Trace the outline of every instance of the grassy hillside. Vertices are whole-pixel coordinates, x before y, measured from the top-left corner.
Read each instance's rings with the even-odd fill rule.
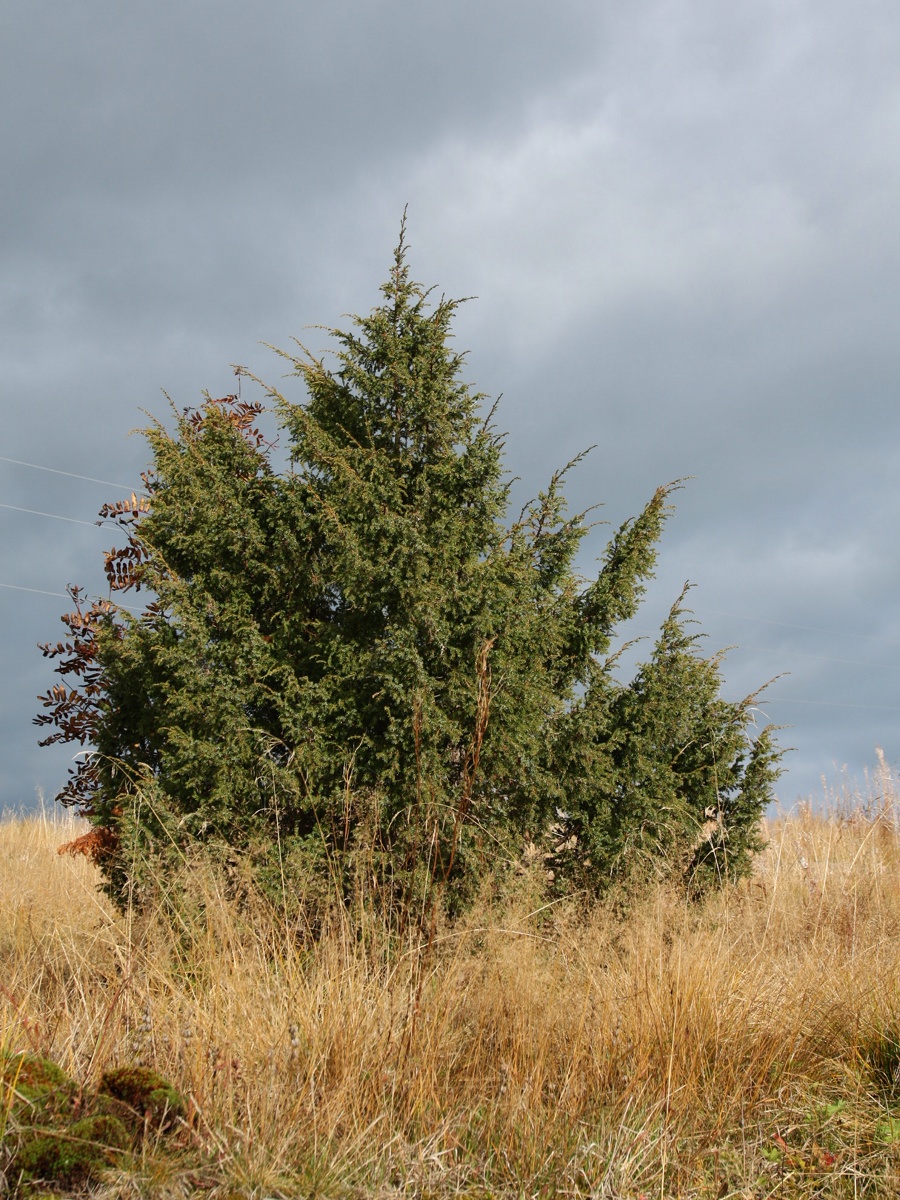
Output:
[[[113,1152],[98,1194],[105,1197],[481,1196],[708,1197],[895,1196],[900,1190],[900,805],[885,773],[868,798],[847,795],[823,816],[804,808],[767,825],[768,847],[752,880],[698,908],[662,888],[623,919],[614,900],[585,914],[570,904],[542,905],[527,869],[517,894],[501,904],[489,900],[461,926],[436,929],[427,943],[394,944],[364,913],[342,919],[315,944],[262,908],[225,902],[215,881],[198,873],[191,881],[192,909],[175,919],[162,898],[154,913],[120,917],[100,898],[88,861],[55,852],[79,831],[66,821],[31,818],[0,824],[0,1036],[8,1054],[25,1050],[51,1058],[87,1090],[110,1068],[142,1063],[164,1074],[187,1099],[187,1113],[172,1133],[145,1138],[141,1152]],[[8,1156],[18,1135],[9,1083],[0,1102]]]

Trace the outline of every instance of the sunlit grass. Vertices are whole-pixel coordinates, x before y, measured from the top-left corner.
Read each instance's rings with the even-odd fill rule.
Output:
[[[55,851],[79,831],[63,820],[30,817],[0,824],[0,1033],[7,1048],[47,1054],[87,1088],[112,1066],[140,1062],[166,1075],[190,1100],[190,1117],[178,1134],[111,1173],[99,1194],[110,1197],[376,1195],[577,1195],[607,1197],[893,1196],[900,1193],[900,811],[892,780],[883,769],[866,797],[846,792],[822,815],[803,807],[768,824],[769,845],[752,880],[698,907],[661,887],[624,918],[614,900],[586,911],[570,902],[545,906],[535,879],[524,874],[516,895],[483,905],[463,923],[399,945],[385,934],[343,919],[315,943],[284,927],[276,912],[229,903],[213,878],[198,871],[190,883],[190,914],[175,921],[163,901],[153,914],[119,916],[100,895],[90,863]]]

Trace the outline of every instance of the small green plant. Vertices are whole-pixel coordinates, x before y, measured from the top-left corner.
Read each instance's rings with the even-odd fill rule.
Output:
[[[876,1127],[876,1134],[880,1141],[891,1145],[900,1142],[900,1117],[888,1117],[878,1123]]]
[[[512,521],[507,518],[511,482],[502,469],[503,440],[462,375],[465,357],[450,347],[456,301],[438,300],[410,278],[402,235],[380,306],[334,335],[335,366],[304,350],[283,356],[308,393],[304,403],[267,387],[265,403],[229,395],[176,415],[173,432],[155,422],[146,432],[154,463],[144,477],[145,495],[104,507],[101,515],[123,528],[127,542],[105,558],[111,594],[148,589],[154,598],[139,615],[106,601],[85,605],[77,589],[64,643],[44,647],[65,681],[46,693],[38,723],[56,726],[45,742],[74,741],[89,747],[58,799],[87,815],[95,830],[79,846],[98,861],[117,900],[139,899],[202,846],[235,874],[248,866],[257,884],[279,899],[368,892],[385,908],[439,892],[456,912],[474,896],[487,872],[513,871],[527,845],[536,846],[556,889],[598,892],[620,877],[681,876],[696,892],[746,874],[761,843],[757,827],[779,767],[771,729],[753,730],[754,696],[735,703],[720,697],[720,658],[702,656],[679,597],[648,659],[629,683],[616,677],[615,630],[635,613],[650,575],[674,484],[658,488],[641,513],[613,535],[595,579],[581,579],[574,559],[592,524],[587,513],[568,515],[563,489],[564,469]],[[282,470],[260,424],[267,403],[280,423],[288,467]]]

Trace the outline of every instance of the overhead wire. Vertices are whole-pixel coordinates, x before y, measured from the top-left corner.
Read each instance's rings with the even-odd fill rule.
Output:
[[[92,477],[85,476],[71,472],[0,455],[0,461],[80,480],[94,483],[134,493],[135,489],[113,482]],[[0,503],[0,508],[12,510],[83,525],[96,525],[98,522],[90,522],[60,515],[9,504]]]
[[[101,485],[131,492],[136,490],[114,482],[71,472],[0,455],[0,461]],[[87,521],[0,502],[0,508],[72,523],[94,527],[103,527],[100,521]],[[68,594],[5,583],[0,583],[1,588],[65,599],[69,599]],[[141,611],[141,609],[118,603],[119,607],[135,612]]]
[[[13,590],[62,598],[70,598],[64,593],[58,593],[42,589],[38,589],[17,585],[8,584],[4,583],[0,583],[0,587]]]
[[[66,599],[72,599],[67,593],[59,593],[47,590],[9,584],[0,582],[0,588]],[[123,604],[120,602],[111,600],[109,601],[117,607],[126,609],[132,612],[139,612],[144,611],[140,608]]]
[[[0,455],[0,461],[80,480],[99,484],[105,486],[127,491],[134,494],[136,489],[114,482],[86,476],[56,468],[50,467]],[[91,522],[42,511],[4,503],[0,503],[0,508],[23,512],[33,515],[40,515],[48,518],[86,525],[100,525],[97,521]]]
[[[741,643],[738,649],[751,651],[764,654],[780,654],[784,657],[797,656],[840,665],[847,665],[869,669],[900,670],[900,665],[893,663],[878,663],[836,658],[814,652],[792,648],[788,651],[783,651],[777,648],[763,647],[745,643]]]
[[[841,632],[802,624],[749,616],[716,609],[705,608],[709,614],[784,628],[794,629],[838,637],[846,636],[847,631]],[[8,463],[131,492],[136,490],[125,485],[0,455],[0,461]],[[847,665],[871,669],[900,670],[897,665],[885,663],[868,663],[855,660],[838,659],[812,652],[793,649],[791,653],[801,656],[839,665]],[[833,707],[887,711],[900,711],[900,707],[846,704],[835,702],[810,700],[784,697],[780,698],[770,697],[769,702],[808,704],[823,707]],[[0,502],[0,508],[77,524],[102,527],[99,521],[91,522]],[[10,584],[0,583],[3,588],[63,598],[67,598],[65,594]],[[739,648],[760,653],[771,653],[770,649],[742,644]],[[853,637],[873,637],[874,635],[861,634],[850,632]]]
[[[874,711],[885,711],[900,712],[900,706],[872,705],[829,701],[813,700],[803,698],[767,696],[760,704],[766,706],[779,703],[800,704],[821,707]]]
[[[135,489],[116,483],[91,477],[87,477],[59,469],[32,463],[0,455],[0,461],[6,462],[68,477],[95,483],[131,492]]]
[[[828,636],[838,637],[851,636],[871,639],[878,635],[864,634],[851,631],[839,631],[820,628],[807,625],[737,614],[704,606],[703,611],[715,615],[727,617],[731,619],[748,621],[780,627],[818,633]]]
[[[785,651],[780,648],[759,646],[743,642],[726,648],[726,650],[749,651],[762,654],[779,654],[783,657],[798,656],[817,660],[838,665],[847,665],[869,669],[900,670],[900,665],[893,663],[881,663],[850,660],[824,655],[816,652],[800,650],[792,647],[789,651]],[[632,631],[637,635],[633,641],[643,640],[657,636],[658,630],[641,629]],[[698,635],[708,639],[712,636],[707,633]],[[811,627],[796,626],[802,629]]]
[[[76,524],[91,526],[96,526],[99,522],[92,522],[63,516],[38,510],[34,510],[20,506],[0,503],[0,508],[31,514]]]

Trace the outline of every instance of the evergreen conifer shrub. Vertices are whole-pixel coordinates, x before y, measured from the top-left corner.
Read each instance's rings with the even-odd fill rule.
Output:
[[[264,386],[265,400],[211,399],[145,431],[152,456],[143,494],[100,510],[124,531],[124,545],[105,557],[112,599],[87,603],[75,588],[66,641],[42,647],[64,680],[45,694],[36,723],[55,727],[43,743],[76,741],[87,748],[57,799],[87,815],[94,829],[79,844],[102,865],[110,892],[122,901],[176,870],[200,848],[226,860],[272,894],[314,906],[337,888],[345,897],[367,888],[382,900],[407,902],[432,890],[459,908],[487,873],[537,858],[554,888],[599,890],[634,872],[676,873],[698,888],[745,874],[759,843],[758,821],[779,768],[772,728],[754,730],[752,696],[735,704],[720,697],[719,659],[701,655],[678,599],[648,660],[628,683],[613,674],[615,628],[635,613],[652,568],[672,486],[659,488],[641,513],[614,534],[595,580],[580,580],[572,563],[590,522],[566,511],[562,472],[512,521],[502,439],[462,376],[463,356],[450,347],[456,302],[431,298],[409,275],[402,236],[380,304],[345,330],[331,330],[337,354],[331,365],[303,349],[285,356],[307,392],[301,401]],[[257,424],[265,407],[276,412],[290,460],[283,470]],[[145,589],[153,596],[138,615],[116,605],[115,596]]]

